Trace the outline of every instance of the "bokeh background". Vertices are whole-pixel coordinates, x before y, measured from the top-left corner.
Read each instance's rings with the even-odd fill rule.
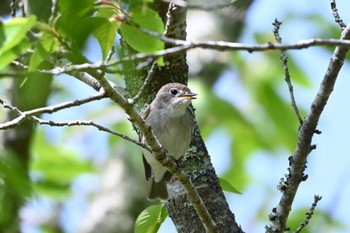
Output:
[[[281,195],[276,187],[281,178],[287,173],[288,158],[294,151],[297,137],[298,121],[289,103],[289,94],[278,52],[223,52],[197,49],[187,53],[190,72],[189,87],[200,96],[194,103],[198,123],[204,138],[217,174],[227,180],[243,194],[226,193],[227,200],[239,223],[247,233],[263,232],[272,208],[276,206]],[[139,148],[130,143],[88,127],[63,128],[39,126],[32,147],[31,175],[33,182],[33,193],[20,213],[22,233],[49,232],[131,232],[136,216],[150,203],[146,200],[147,186],[144,177]],[[323,133],[313,138],[317,148],[309,156],[306,172],[310,178],[301,184],[292,209],[289,225],[293,231],[304,218],[313,201],[314,194],[323,197],[316,208],[316,212],[305,232],[350,232],[349,200],[350,192],[349,171],[350,162],[348,149],[350,125],[349,97],[350,69],[348,61],[340,73],[334,92],[321,117],[318,128]],[[259,43],[274,42],[272,23],[276,18],[283,22],[280,33],[284,43],[294,43],[302,39],[317,38],[340,38],[340,30],[333,18],[329,0],[296,1],[292,0],[255,0],[251,1],[237,1],[237,7],[211,11],[193,10],[188,11],[188,40],[223,40],[247,43]],[[314,47],[308,49],[288,51],[289,65],[297,102],[304,117],[308,110],[326,71],[333,48],[329,47]],[[126,134],[137,137],[122,110],[109,101],[104,100],[45,116],[43,118],[60,121],[69,120],[92,120]],[[50,104],[85,97],[94,92],[69,76],[61,75],[54,78],[55,92],[49,99]],[[96,41],[91,37],[86,47],[86,54],[92,61],[98,61],[101,55]],[[346,23],[350,21],[348,11],[350,4],[347,0],[338,0],[337,4],[340,14]],[[169,217],[159,231],[165,233],[176,232]],[[111,80],[123,86],[123,78],[110,76]],[[213,1],[196,1],[201,4],[213,4]],[[7,80],[0,80],[5,88]],[[5,113],[1,108],[0,115]],[[3,1],[0,6],[5,6]]]

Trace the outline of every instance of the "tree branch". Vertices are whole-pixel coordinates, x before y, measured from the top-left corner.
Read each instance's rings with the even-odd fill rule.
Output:
[[[289,91],[290,95],[291,104],[298,119],[300,126],[302,125],[303,121],[300,115],[300,113],[298,107],[296,103],[294,92],[293,84],[292,84],[288,66],[288,58],[285,53],[284,51],[280,51],[280,60],[282,61],[282,65],[285,73],[285,80],[288,86]],[[282,40],[279,34],[279,30],[280,26],[282,23],[276,19],[275,18],[275,22],[273,24],[274,27],[273,32],[275,36],[275,38],[278,43],[282,43]]]
[[[321,114],[332,92],[340,70],[341,69],[349,49],[348,47],[341,46],[337,46],[333,54],[326,73],[316,96],[311,105],[310,110],[305,119],[299,131],[296,151],[290,159],[289,173],[287,176],[287,180],[283,182],[285,187],[282,190],[282,196],[279,203],[275,209],[274,207],[271,216],[270,214],[271,225],[266,227],[266,232],[277,232],[281,233],[285,231],[287,227],[286,225],[287,219],[291,210],[291,206],[295,197],[296,193],[301,182],[306,180],[307,176],[304,172],[306,165],[307,157],[312,150],[316,148],[315,145],[311,145],[314,133],[317,132],[316,128]],[[350,39],[350,25],[349,23],[342,33],[341,40],[346,40]]]
[[[215,10],[223,8],[232,6],[236,1],[237,0],[232,0],[228,2],[222,3],[213,4],[209,5],[197,4],[192,4],[182,0],[163,0],[164,2],[171,3],[177,6],[189,9],[200,10],[208,11]]]
[[[188,50],[196,48],[211,49],[221,51],[227,51],[244,50],[250,52],[258,51],[275,50],[292,50],[308,48],[314,46],[335,46],[342,45],[346,47],[350,47],[350,41],[346,40],[338,39],[324,39],[314,38],[301,40],[293,44],[287,44],[273,43],[269,42],[264,44],[247,44],[231,42],[223,41],[204,41],[194,42],[183,40],[170,38],[153,31],[146,29],[134,24],[132,24],[144,33],[151,36],[155,37],[167,43],[177,46],[184,46],[183,50],[184,49]]]
[[[0,99],[0,103],[6,108],[16,112],[20,115],[13,120],[0,124],[0,130],[5,130],[14,127],[18,126],[25,120],[29,119],[34,121],[42,125],[59,126],[57,127],[68,126],[92,126],[102,131],[115,135],[135,144],[149,151],[151,151],[149,147],[143,143],[129,137],[128,136],[115,131],[96,123],[93,121],[84,121],[80,120],[74,121],[65,121],[61,122],[49,120],[44,120],[34,115],[46,113],[52,113],[57,111],[75,106],[78,106],[95,100],[99,100],[106,97],[105,92],[100,92],[95,95],[84,99],[67,102],[51,106],[35,109],[23,112],[16,107],[11,105],[4,101],[5,100]]]
[[[330,0],[331,7],[332,13],[334,17],[336,23],[338,23],[338,24],[343,31],[346,27],[346,25],[341,18],[338,12],[338,10],[336,6],[336,1],[334,0]]]
[[[56,75],[64,73],[69,73],[75,71],[85,71],[93,69],[104,69],[107,67],[113,66],[128,61],[139,60],[147,58],[151,58],[155,59],[164,56],[171,55],[197,48],[217,50],[220,51],[234,51],[241,50],[251,52],[260,52],[270,50],[278,50],[282,51],[289,50],[297,50],[317,46],[340,46],[348,48],[350,47],[350,41],[343,39],[317,39],[317,38],[305,40],[300,40],[299,42],[292,44],[269,43],[261,44],[247,44],[230,42],[220,41],[214,41],[192,42],[168,38],[161,35],[158,37],[166,42],[171,43],[178,46],[151,53],[140,53],[124,58],[115,61],[94,63],[88,63],[73,65],[68,65],[63,67],[59,67],[49,70],[38,70],[38,72]]]
[[[95,121],[80,121],[82,120],[74,121],[65,121],[61,122],[49,120],[44,120],[40,118],[31,115],[31,119],[38,123],[42,125],[46,125],[62,127],[65,126],[92,126],[96,128],[101,131],[109,133],[117,136],[121,138],[137,145],[151,152],[150,148],[145,144],[137,140],[133,139],[126,135],[110,129],[94,122]]]
[[[25,120],[39,114],[48,113],[50,114],[58,111],[64,109],[69,108],[74,106],[78,106],[83,104],[97,100],[99,100],[107,97],[107,95],[102,91],[94,95],[83,99],[66,102],[55,105],[39,108],[23,112],[16,107],[9,104],[5,101],[1,99],[0,100],[0,104],[1,104],[6,108],[16,112],[20,115],[13,120],[0,124],[0,130],[3,130],[11,128],[18,126]]]
[[[305,226],[307,226],[312,217],[314,213],[314,211],[318,203],[322,198],[321,196],[315,195],[314,197],[314,201],[310,209],[306,214],[306,218],[300,225],[296,230],[294,233],[300,233]]]

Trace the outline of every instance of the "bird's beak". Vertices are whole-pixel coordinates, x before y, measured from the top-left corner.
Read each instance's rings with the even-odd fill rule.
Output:
[[[194,93],[184,93],[180,96],[190,100],[198,98],[196,96],[198,95]]]

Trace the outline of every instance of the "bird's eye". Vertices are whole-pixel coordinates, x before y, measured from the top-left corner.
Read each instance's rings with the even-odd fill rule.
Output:
[[[177,89],[173,88],[171,90],[170,88],[170,93],[174,96],[176,96],[178,93]]]

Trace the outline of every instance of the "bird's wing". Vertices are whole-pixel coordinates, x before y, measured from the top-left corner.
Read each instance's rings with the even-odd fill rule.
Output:
[[[146,120],[149,115],[151,109],[151,105],[148,105],[142,113],[143,120],[144,118]]]
[[[146,160],[144,155],[142,155],[143,159],[143,161],[145,173],[146,180],[147,180],[151,179],[152,175],[152,172],[151,167],[148,163],[147,160]],[[143,111],[142,116],[145,121],[149,115],[151,108],[149,104],[146,109]],[[141,141],[143,137],[141,132],[140,135]]]
[[[142,155],[144,167],[146,180],[147,180],[151,179],[152,175],[152,172],[151,167],[148,163],[144,155]]]

